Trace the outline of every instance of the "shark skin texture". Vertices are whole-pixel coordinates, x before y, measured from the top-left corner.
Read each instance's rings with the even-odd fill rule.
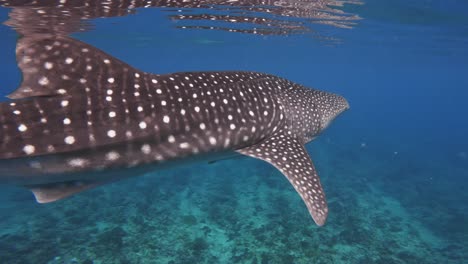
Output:
[[[52,202],[100,185],[121,179],[132,177],[163,168],[177,166],[183,162],[218,160],[233,154],[240,154],[263,160],[277,168],[289,181],[304,201],[315,223],[320,226],[325,223],[328,211],[325,195],[315,168],[304,146],[320,134],[336,117],[349,108],[349,104],[342,96],[306,87],[270,74],[243,71],[183,72],[168,74],[155,74],[141,71],[88,44],[67,36],[69,30],[47,32],[28,31],[17,26],[17,30],[23,33],[17,44],[16,54],[19,67],[23,75],[21,85],[9,95],[10,101],[0,103],[0,183],[20,185],[32,190],[38,203]]]

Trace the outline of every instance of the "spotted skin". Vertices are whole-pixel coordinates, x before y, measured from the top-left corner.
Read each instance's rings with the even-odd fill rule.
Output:
[[[0,182],[7,182],[26,186],[32,189],[38,202],[51,202],[92,187],[129,176],[124,173],[130,169],[146,168],[150,165],[163,166],[198,157],[202,158],[234,151],[269,162],[282,172],[302,197],[317,225],[324,225],[328,210],[321,185],[312,163],[303,145],[313,139],[340,113],[349,107],[344,97],[307,88],[276,76],[252,72],[187,72],[159,75],[142,72],[92,46],[69,37],[34,35],[21,38],[17,46],[18,64],[23,74],[23,83],[10,96],[14,101],[0,103]]]
[[[141,72],[101,52],[88,52],[93,48],[87,44],[65,37],[38,41],[27,41],[29,44],[19,46],[17,55],[22,57],[19,64],[23,74],[33,70],[34,74],[24,74],[23,84],[8,97],[17,99],[26,98],[27,100],[5,104],[0,107],[2,114],[9,122],[3,122],[3,133],[7,138],[3,139],[0,158],[16,158],[25,154],[39,155],[74,151],[151,137],[157,144],[164,142],[173,143],[174,139],[180,137],[193,141],[195,137],[210,135],[209,144],[200,146],[209,151],[224,147],[231,147],[235,144],[248,144],[259,140],[267,134],[267,129],[273,128],[272,124],[278,122],[281,116],[275,113],[278,103],[270,96],[266,96],[258,89],[254,90],[250,87],[254,84],[265,86],[264,90],[268,89],[268,81],[276,78],[267,74],[235,72],[223,73],[218,72],[178,73],[167,75],[154,75]],[[197,150],[183,144],[179,147],[187,152]],[[16,140],[9,140],[9,135],[18,133]],[[44,54],[43,58],[35,59],[37,52]],[[167,156],[173,151],[167,150]],[[100,88],[92,87],[101,84]]]

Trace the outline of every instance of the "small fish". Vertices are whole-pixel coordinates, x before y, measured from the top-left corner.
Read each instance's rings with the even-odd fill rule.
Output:
[[[349,108],[348,102],[339,95],[308,88],[276,76],[254,72],[184,72],[160,75],[140,71],[92,46],[67,36],[44,34],[34,34],[18,39],[17,58],[23,77],[20,87],[8,96],[14,100],[0,103],[0,182],[25,186],[32,190],[38,202],[43,203],[55,201],[86,189],[167,166],[175,166],[184,161],[217,159],[237,153],[266,161],[282,172],[303,199],[312,217],[318,225],[324,225],[328,212],[327,203],[317,173],[304,145],[324,130],[336,116]]]

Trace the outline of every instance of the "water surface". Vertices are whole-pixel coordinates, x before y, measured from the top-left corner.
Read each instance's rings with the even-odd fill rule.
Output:
[[[468,32],[467,3],[453,1],[347,1],[328,1],[328,6],[301,5],[297,8],[290,2],[276,2],[276,8],[266,7],[260,3],[236,5],[222,2],[212,2],[205,5],[160,5],[145,9],[139,7],[129,14],[125,9],[116,16],[97,15],[81,24],[66,23],[74,27],[57,28],[118,58],[141,70],[158,73],[215,70],[248,70],[272,73],[308,86],[341,94],[350,102],[351,108],[308,148],[318,170],[329,201],[330,214],[325,227],[316,227],[299,197],[284,177],[268,164],[248,158],[177,168],[103,186],[55,203],[38,205],[29,191],[18,187],[0,186],[0,262],[5,263],[462,263],[468,259],[468,182],[468,127],[466,102],[468,97]],[[16,65],[15,48],[18,32],[4,24],[0,29],[0,94],[5,97],[19,85],[22,76]],[[0,8],[0,20],[7,21],[12,8]],[[32,29],[35,33],[44,29],[37,22]],[[246,17],[250,23],[236,23]]]

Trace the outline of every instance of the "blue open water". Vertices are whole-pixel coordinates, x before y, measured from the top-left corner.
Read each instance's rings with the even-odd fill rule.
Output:
[[[307,147],[316,165],[328,198],[330,213],[326,226],[316,228],[299,196],[279,172],[264,162],[247,158],[176,168],[106,185],[54,203],[37,205],[28,189],[4,185],[0,186],[0,263],[326,263],[468,263],[468,4],[463,1],[390,1],[376,0],[357,5],[350,4],[341,9],[361,17],[351,29],[311,23],[307,25],[315,32],[286,35],[262,35],[235,33],[218,30],[176,29],[182,22],[169,19],[178,10],[167,8],[138,9],[134,15],[91,20],[92,30],[72,35],[142,70],[157,73],[211,70],[247,70],[271,73],[311,87],[341,94],[350,101],[351,109],[338,118],[323,134]],[[4,24],[0,29],[0,94],[5,97],[20,84],[21,74],[16,65],[15,47],[18,34]],[[11,9],[0,8],[0,20],[5,22]]]

